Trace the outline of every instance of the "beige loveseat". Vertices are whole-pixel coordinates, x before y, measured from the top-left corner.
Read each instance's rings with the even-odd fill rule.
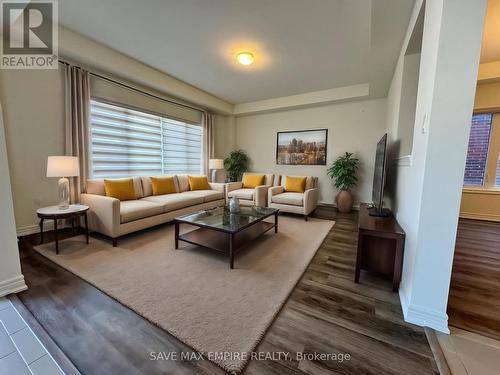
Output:
[[[238,198],[241,205],[264,207],[267,207],[267,197],[269,188],[279,185],[279,175],[258,173],[251,173],[245,172],[242,178],[244,179],[246,175],[264,175],[264,185],[261,185],[254,188],[243,188],[243,182],[231,182],[226,184],[226,190],[227,200],[228,200],[234,197]]]
[[[89,221],[89,229],[111,237],[113,241],[113,247],[117,245],[117,240],[120,236],[160,224],[173,220],[175,217],[201,210],[225,205],[225,184],[219,183],[210,183],[211,190],[203,190],[189,191],[188,175],[175,175],[174,180],[177,193],[153,196],[150,177],[133,177],[134,185],[137,200],[122,201],[105,195],[104,180],[100,179],[87,180],[86,193],[81,194],[81,203],[90,206],[88,217]]]
[[[268,194],[268,207],[277,208],[282,212],[286,212],[304,215],[306,221],[307,221],[308,215],[316,209],[319,196],[318,181],[318,177],[308,176],[298,176],[301,177],[306,177],[305,189],[304,193],[292,192],[285,192],[286,175],[280,178],[280,186],[270,188]]]

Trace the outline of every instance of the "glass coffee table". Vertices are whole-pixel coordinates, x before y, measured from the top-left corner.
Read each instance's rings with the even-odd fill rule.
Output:
[[[237,251],[252,240],[262,235],[273,228],[276,234],[278,231],[278,216],[279,210],[273,208],[242,206],[239,213],[230,213],[227,207],[220,207],[213,209],[186,215],[175,218],[175,249],[178,249],[179,241],[182,241],[222,252],[228,255],[230,263],[230,268],[233,269],[234,260],[234,256]],[[199,228],[183,234],[179,234],[180,225],[184,223],[198,227]],[[263,220],[270,217],[274,215],[274,223]]]

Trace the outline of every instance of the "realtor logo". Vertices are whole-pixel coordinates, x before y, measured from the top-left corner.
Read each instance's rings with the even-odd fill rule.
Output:
[[[2,32],[1,45],[0,68],[5,69],[57,69],[57,43],[58,39],[57,26],[57,1],[27,1],[3,0],[1,4],[1,14]]]

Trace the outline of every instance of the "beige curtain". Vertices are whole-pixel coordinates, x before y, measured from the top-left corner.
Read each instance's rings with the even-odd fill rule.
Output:
[[[85,191],[88,169],[88,146],[89,138],[88,129],[90,106],[90,80],[88,72],[78,67],[65,65],[65,100],[66,112],[65,135],[65,154],[69,156],[75,156],[79,157],[80,176],[72,178],[70,186],[72,203],[79,202],[80,198],[80,193]]]
[[[214,152],[214,134],[215,114],[208,112],[204,112],[202,120],[204,139],[204,169],[203,173],[209,175],[209,159],[213,158]]]

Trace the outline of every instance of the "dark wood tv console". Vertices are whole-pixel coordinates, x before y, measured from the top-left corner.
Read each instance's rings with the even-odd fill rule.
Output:
[[[388,217],[376,217],[368,215],[368,204],[361,204],[359,215],[357,257],[354,282],[358,283],[361,269],[377,272],[392,278],[392,290],[397,292],[401,278],[405,237],[405,233],[392,214]]]

